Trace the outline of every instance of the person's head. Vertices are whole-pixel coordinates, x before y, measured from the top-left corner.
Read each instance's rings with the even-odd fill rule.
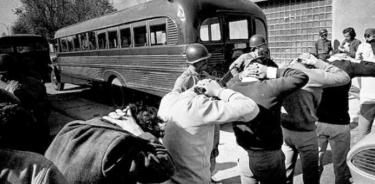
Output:
[[[207,69],[208,59],[209,58],[211,57],[211,54],[210,54],[205,46],[201,44],[189,44],[191,45],[187,46],[186,51],[185,50],[187,60],[186,61],[189,65],[194,67],[197,72],[199,72],[203,71]]]
[[[354,29],[355,28],[349,27],[343,30],[343,34],[345,38],[346,41],[351,41],[356,37],[356,33]]]
[[[368,28],[367,30],[366,28],[364,35],[366,42],[374,42],[375,40],[375,28]]]
[[[165,122],[162,121],[157,115],[158,109],[152,106],[146,105],[142,103],[137,103],[135,104],[129,104],[130,111],[138,125],[144,130],[142,131],[148,132],[154,135],[155,137],[162,138],[164,134],[164,130]]]
[[[321,29],[319,32],[319,36],[320,36],[322,40],[326,40],[328,36],[328,32],[327,29]]]
[[[254,52],[260,57],[270,57],[270,53],[267,42],[266,38],[262,35],[258,34],[256,34],[252,36],[249,41],[249,44],[252,52]]]

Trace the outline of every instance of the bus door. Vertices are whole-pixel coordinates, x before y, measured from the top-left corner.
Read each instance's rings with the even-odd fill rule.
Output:
[[[200,42],[207,47],[212,56],[209,62],[209,73],[214,75],[220,77],[228,71],[230,64],[242,54],[250,51],[249,44],[249,38],[254,34],[263,34],[267,39],[267,30],[265,24],[265,22],[260,19],[245,13],[219,12],[219,16],[207,18],[203,21],[200,27]]]

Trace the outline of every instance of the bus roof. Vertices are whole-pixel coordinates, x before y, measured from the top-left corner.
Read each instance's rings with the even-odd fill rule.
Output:
[[[89,31],[92,31],[123,24],[150,18],[159,17],[169,17],[177,21],[181,21],[177,19],[177,12],[181,9],[183,10],[186,17],[194,19],[201,13],[210,10],[214,11],[218,10],[222,10],[240,12],[246,12],[257,16],[265,20],[265,15],[259,7],[250,0],[153,0],[148,2],[144,3],[115,12],[111,14],[92,19],[59,29],[55,34],[55,38],[59,38]]]

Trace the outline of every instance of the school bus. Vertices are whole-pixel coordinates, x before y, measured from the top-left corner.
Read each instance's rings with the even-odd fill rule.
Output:
[[[208,72],[213,75],[219,77],[223,75],[227,70],[234,57],[241,53],[249,50],[249,38],[254,34],[261,34],[267,37],[266,16],[259,7],[249,0],[153,0],[111,14],[96,18],[60,29],[55,34],[55,40],[58,45],[57,59],[54,63],[54,70],[51,77],[53,82],[58,90],[63,90],[63,83],[84,84],[92,84],[98,82],[104,82],[116,86],[124,87],[141,91],[157,96],[161,96],[170,91],[176,79],[186,67],[184,51],[187,45],[193,43],[200,43],[206,46],[212,55],[208,62],[209,66]]]

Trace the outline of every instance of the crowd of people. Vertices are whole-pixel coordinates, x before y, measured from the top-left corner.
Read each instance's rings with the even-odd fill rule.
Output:
[[[192,44],[186,47],[186,55],[188,67],[176,81],[173,89],[162,98],[158,109],[143,103],[131,104],[125,109],[112,112],[106,116],[85,121],[73,121],[63,127],[50,144],[45,142],[48,138],[46,91],[42,82],[29,76],[17,72],[14,58],[5,54],[0,55],[0,183],[83,183],[98,184],[121,183],[160,183],[203,184],[216,183],[212,177],[215,167],[215,159],[218,154],[218,145],[220,125],[231,123],[237,143],[245,155],[237,161],[242,184],[276,184],[293,183],[294,171],[299,154],[302,167],[303,180],[305,184],[318,184],[323,170],[323,160],[329,142],[332,149],[332,157],[336,184],[351,183],[349,170],[346,164],[346,156],[350,148],[350,118],[348,112],[348,96],[352,77],[362,77],[361,104],[357,141],[370,132],[375,113],[375,93],[370,87],[375,81],[375,59],[375,29],[366,29],[365,34],[366,43],[362,43],[355,38],[356,34],[353,28],[348,28],[343,31],[345,39],[336,51],[341,53],[332,55],[334,51],[327,37],[327,30],[320,30],[321,39],[316,42],[314,53],[303,53],[285,66],[279,67],[271,58],[266,39],[261,35],[253,35],[249,41],[251,51],[240,56],[229,67],[229,74],[233,77],[228,81],[218,81],[206,72],[207,62],[211,55],[202,44]]]

